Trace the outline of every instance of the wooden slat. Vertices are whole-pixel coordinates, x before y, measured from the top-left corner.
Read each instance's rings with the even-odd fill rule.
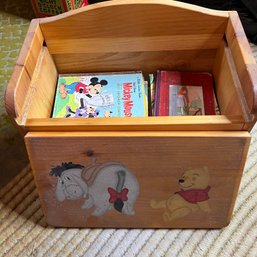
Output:
[[[241,116],[242,112],[241,108],[237,104],[239,100],[237,94],[235,90],[232,76],[231,71],[229,68],[227,60],[225,53],[225,47],[222,43],[217,52],[217,54],[215,62],[213,69],[213,73],[215,81],[215,87],[219,105],[221,113],[225,115],[227,114],[228,115],[233,113]],[[233,109],[229,108],[234,104],[234,108]]]
[[[20,65],[25,67],[30,77],[32,77],[37,61],[40,52],[43,44],[44,40],[39,24],[39,20],[37,19],[33,19],[35,20],[32,20],[24,42],[17,60],[17,65]]]
[[[232,53],[236,67],[237,74],[238,74],[247,103],[251,114],[253,114],[253,121],[249,124],[248,129],[250,130],[254,124],[256,120],[257,108],[257,65],[251,51],[248,41],[246,37],[241,23],[238,14],[235,12],[229,12],[229,19],[228,26],[226,32],[226,37],[227,41]]]
[[[23,125],[27,118],[40,118],[49,117],[51,113],[52,109],[52,104],[53,104],[56,85],[58,73],[52,58],[47,48],[43,47],[39,56],[37,64],[35,68],[31,82],[29,93],[26,99],[26,106],[23,117],[22,123]]]
[[[69,132],[58,133],[54,132],[32,132],[34,133],[29,132],[26,136],[28,138],[35,138],[35,139],[44,137],[49,138],[70,138],[68,139],[74,138],[74,139],[82,137],[94,138],[97,137],[115,137],[117,138],[122,137],[126,138],[133,137],[144,137],[145,135],[143,131],[136,131],[129,133],[125,131],[110,131],[106,133],[102,131],[88,132],[74,131]],[[197,131],[199,132],[193,131],[171,131],[173,132],[167,131],[166,132],[157,130],[155,131],[148,131],[146,136],[150,138],[155,137],[174,137],[185,138],[190,137],[213,138],[217,137],[224,138],[238,138],[245,137],[250,139],[249,133],[245,131],[228,131],[224,133],[221,131]],[[73,151],[72,147],[69,151]]]
[[[231,51],[224,41],[220,46],[218,50],[215,63],[213,68],[213,72],[215,80],[215,84],[217,97],[219,102],[220,109],[222,114],[227,115],[237,115],[242,114],[246,123],[251,122],[251,117],[249,111],[238,75],[236,71],[234,61],[232,56]]]
[[[185,34],[187,35],[156,36],[146,37],[125,37],[105,38],[101,37],[97,38],[84,38],[74,39],[70,38],[62,39],[51,39],[47,40],[47,45],[51,54],[68,54],[101,53],[105,54],[108,53],[112,53],[114,50],[118,52],[138,52],[146,51],[144,52],[163,51],[190,50],[195,49],[216,49],[220,43],[221,39],[223,38],[223,34],[197,34],[191,35]]]
[[[102,131],[150,131],[154,131],[158,130],[163,131],[188,131],[192,130],[194,131],[201,130],[199,131],[210,130],[214,131],[223,130],[242,130],[244,124],[244,120],[242,116],[231,116],[218,115],[214,116],[190,116],[170,117],[166,116],[152,117],[145,117],[137,118],[139,117],[127,118],[108,118],[86,119],[71,119],[73,118],[63,119],[52,118],[44,119],[28,119],[25,124],[25,128],[30,131]]]
[[[146,79],[148,79],[148,74],[156,72],[157,69],[174,70],[180,70],[203,71],[201,70],[211,71],[216,53],[216,50],[208,49],[198,49],[196,50],[175,51],[139,52],[121,52],[85,54],[54,54],[53,57],[60,73],[75,73],[86,72],[117,71],[138,70],[142,70],[146,75]]]

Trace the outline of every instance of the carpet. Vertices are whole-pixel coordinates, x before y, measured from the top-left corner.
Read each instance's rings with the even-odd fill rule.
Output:
[[[0,191],[0,256],[17,256],[21,257],[30,256],[40,257],[41,256],[59,257],[72,256],[96,256],[100,257],[105,256],[179,256],[183,257],[194,256],[257,256],[257,139],[257,126],[251,131],[252,139],[250,148],[233,214],[232,221],[226,228],[219,230],[207,230],[151,229],[68,229],[60,228],[56,229],[47,225],[44,219],[31,171],[30,165],[25,168]],[[0,16],[1,28],[7,25],[17,26],[16,34],[8,29],[0,32],[1,41],[5,35],[14,42],[6,45],[0,52],[1,68],[0,73],[2,82],[6,83],[17,55],[29,21],[15,16],[8,16],[1,11]],[[0,98],[2,124],[0,129],[5,128],[7,132],[11,126],[7,120],[3,107],[3,102]],[[257,60],[257,46],[251,46]],[[0,2],[11,5],[12,1],[5,1]],[[4,95],[0,92],[1,97]]]

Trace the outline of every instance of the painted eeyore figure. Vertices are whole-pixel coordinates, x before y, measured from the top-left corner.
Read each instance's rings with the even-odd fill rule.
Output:
[[[134,215],[134,205],[139,193],[139,185],[136,178],[127,167],[118,162],[108,162],[100,164],[93,162],[90,165],[86,166],[70,162],[68,163],[62,163],[62,165],[53,167],[49,175],[58,177],[58,180],[56,188],[56,194],[57,200],[61,202],[65,200],[74,200],[83,198],[86,200],[80,208],[87,209],[95,207],[92,213],[93,216],[102,216],[106,211],[114,209],[127,215]]]

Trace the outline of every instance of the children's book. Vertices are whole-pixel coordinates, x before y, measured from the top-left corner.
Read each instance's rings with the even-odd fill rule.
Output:
[[[140,117],[148,115],[147,100],[147,94],[143,77],[141,72],[126,72],[124,73],[110,73],[88,74],[67,74],[59,75],[52,117],[55,118],[75,118],[118,117]]]
[[[156,92],[155,97],[155,101],[154,112],[155,116],[166,116],[201,115],[216,115],[215,106],[215,98],[213,86],[213,81],[212,74],[205,72],[189,72],[167,71],[157,71]]]
[[[154,113],[155,96],[156,92],[156,85],[155,78],[154,74],[149,74],[150,91],[149,106],[149,111],[151,115]]]

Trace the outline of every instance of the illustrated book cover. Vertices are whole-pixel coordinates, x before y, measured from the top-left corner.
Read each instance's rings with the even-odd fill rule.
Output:
[[[155,100],[154,113],[155,116],[166,116],[203,115],[216,115],[215,106],[215,98],[213,86],[213,79],[212,74],[205,72],[189,72],[167,71],[157,71],[156,86]]]
[[[194,115],[192,116],[199,115],[204,115],[205,113],[203,96],[203,92],[202,87],[198,86],[184,86],[170,85],[169,88],[169,116],[177,116]]]
[[[147,93],[145,89],[145,85],[143,76],[141,72],[128,72],[126,73],[110,73],[88,74],[67,74],[59,75],[56,92],[52,116],[54,118],[77,118],[82,117],[86,118],[105,117],[142,117],[148,115]]]

